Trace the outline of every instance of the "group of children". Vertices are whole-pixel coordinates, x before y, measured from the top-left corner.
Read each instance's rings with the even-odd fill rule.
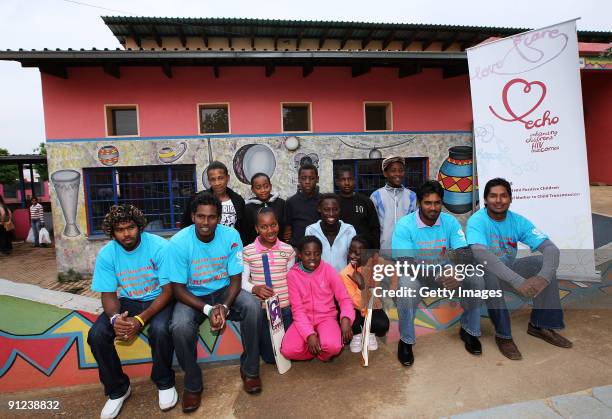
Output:
[[[350,167],[343,167],[336,171],[336,182],[341,194],[318,193],[318,169],[313,165],[307,164],[300,167],[298,174],[299,191],[286,201],[273,192],[269,176],[263,173],[254,174],[251,179],[252,197],[246,201],[228,187],[229,172],[222,162],[214,162],[206,169],[210,187],[205,193],[211,193],[223,203],[220,224],[235,228],[239,232],[244,245],[243,254],[242,288],[263,301],[274,295],[278,295],[286,333],[281,351],[286,358],[296,360],[316,358],[327,360],[339,353],[345,343],[350,343],[351,352],[361,352],[362,339],[361,331],[364,321],[364,308],[368,302],[361,296],[375,285],[362,268],[369,262],[365,250],[378,245],[380,232],[378,215],[370,198],[354,192],[354,176]],[[381,306],[380,301],[376,301],[370,336],[366,343],[371,351],[378,348],[376,336],[384,336],[389,328],[389,320]],[[274,363],[274,355],[267,324],[261,324],[260,354],[265,362]],[[266,286],[265,269],[269,269],[272,287]],[[186,215],[183,227],[191,223]],[[263,254],[269,267],[264,267]],[[268,322],[264,313],[262,323]]]

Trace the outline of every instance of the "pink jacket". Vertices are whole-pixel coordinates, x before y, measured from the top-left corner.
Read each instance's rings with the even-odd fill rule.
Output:
[[[323,320],[337,317],[337,312],[333,297],[338,301],[341,314],[340,318],[347,317],[353,323],[355,316],[352,302],[339,275],[331,265],[321,261],[319,267],[310,274],[303,271],[297,263],[291,268],[287,275],[288,290],[293,319],[293,323],[304,340],[315,332],[314,327]]]

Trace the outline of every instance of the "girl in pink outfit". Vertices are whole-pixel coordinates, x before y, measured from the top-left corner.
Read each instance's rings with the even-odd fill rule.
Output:
[[[339,354],[342,349],[343,342],[348,343],[352,338],[352,325],[355,314],[352,306],[352,302],[338,274],[333,267],[321,260],[322,245],[320,240],[313,236],[304,236],[298,245],[298,255],[300,262],[292,267],[287,275],[288,288],[293,320],[292,324],[287,331],[282,342],[281,352],[287,359],[296,360],[309,360],[316,357],[322,361],[327,361]],[[340,306],[340,326],[337,320],[337,312],[334,297]]]

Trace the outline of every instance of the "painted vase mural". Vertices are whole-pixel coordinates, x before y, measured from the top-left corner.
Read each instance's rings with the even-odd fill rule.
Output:
[[[51,180],[56,192],[64,217],[66,224],[63,233],[64,236],[71,237],[78,237],[81,233],[76,223],[78,196],[81,176],[80,173],[74,170],[60,170],[55,172],[51,176]]]
[[[113,166],[118,162],[119,158],[119,151],[115,146],[111,145],[107,145],[102,147],[98,151],[98,158],[101,164],[108,166]]]
[[[276,160],[273,152],[268,146],[259,144],[248,144],[240,148],[236,153],[233,159],[233,168],[238,180],[245,184],[250,184],[251,177],[258,172],[262,172],[271,177],[274,173],[276,166]]]
[[[472,157],[473,151],[472,146],[457,146],[449,148],[449,156],[440,167],[437,180],[442,184],[445,191],[443,201],[444,205],[450,212],[458,214],[464,214],[472,209],[473,177],[472,179],[473,163]]]

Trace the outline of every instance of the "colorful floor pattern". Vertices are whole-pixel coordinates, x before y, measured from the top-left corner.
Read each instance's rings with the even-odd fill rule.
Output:
[[[48,305],[6,296],[0,296],[0,392],[12,392],[21,390],[75,385],[98,382],[96,363],[86,342],[87,333],[97,316],[81,311],[72,311]],[[212,335],[207,321],[201,326],[198,347],[198,358],[200,362],[212,362],[224,360],[237,359],[242,351],[239,329],[232,323],[222,335]],[[416,335],[427,334],[450,327],[458,322],[462,311],[458,302],[432,298],[424,300],[416,317]],[[131,376],[147,376],[150,372],[150,352],[146,332],[129,345],[117,345],[118,352],[123,362],[125,372]],[[608,266],[602,283],[576,283],[560,281],[560,295],[563,301],[586,298],[600,292],[612,295],[612,284],[611,271]],[[399,335],[396,310],[392,307],[388,313],[392,323],[386,342],[399,341]],[[506,293],[506,302],[512,311],[529,305],[512,293]],[[482,316],[486,318],[486,311],[483,307]]]

